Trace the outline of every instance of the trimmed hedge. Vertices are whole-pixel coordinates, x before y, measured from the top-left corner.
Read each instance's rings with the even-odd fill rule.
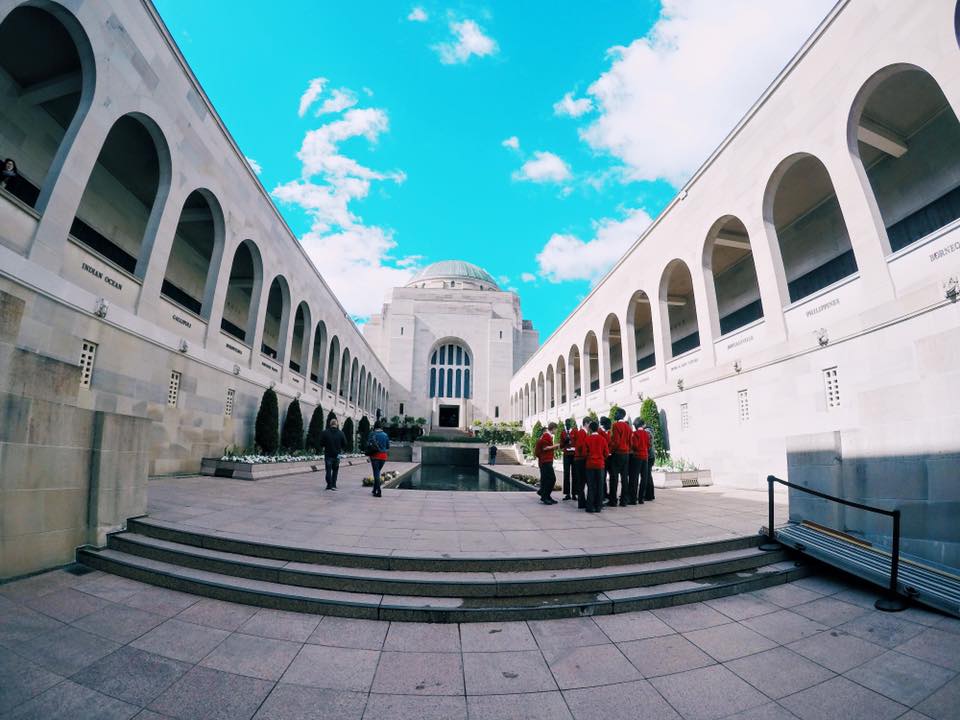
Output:
[[[284,421],[281,436],[281,444],[283,448],[289,451],[294,452],[303,450],[304,442],[304,433],[302,413],[298,399],[294,399],[289,406]]]
[[[279,448],[279,409],[277,396],[273,388],[268,388],[263,395],[255,423],[255,444],[264,454],[271,455],[276,454]]]
[[[318,451],[321,449],[321,435],[324,429],[324,415],[322,407],[319,404],[313,411],[310,421],[305,444],[307,449]]]

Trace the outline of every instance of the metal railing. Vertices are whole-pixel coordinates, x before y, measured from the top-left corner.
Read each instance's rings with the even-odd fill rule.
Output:
[[[780,549],[780,544],[776,538],[775,527],[774,482],[811,495],[850,507],[886,516],[892,518],[892,540],[890,578],[886,596],[877,600],[876,607],[881,610],[894,611],[905,609],[907,600],[898,592],[898,581],[900,561],[901,511],[897,509],[892,510],[871,506],[837,497],[783,480],[770,474],[767,478],[768,488],[768,513],[767,542],[759,547],[766,550]]]

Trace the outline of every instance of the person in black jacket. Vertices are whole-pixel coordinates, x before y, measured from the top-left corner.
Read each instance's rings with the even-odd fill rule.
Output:
[[[336,485],[340,461],[340,456],[346,448],[347,443],[345,435],[340,429],[336,418],[331,418],[325,430],[321,433],[320,444],[323,449],[324,455],[326,490],[337,490]]]

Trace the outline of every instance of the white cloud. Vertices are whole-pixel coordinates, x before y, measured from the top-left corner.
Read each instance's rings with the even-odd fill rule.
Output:
[[[355,106],[358,100],[355,94],[350,90],[346,88],[339,88],[332,91],[330,97],[325,100],[315,113],[317,117],[327,114],[332,114],[337,113]]]
[[[438,44],[432,47],[438,54],[443,64],[460,64],[465,63],[473,56],[482,57],[496,54],[499,50],[497,42],[485,33],[482,27],[472,20],[467,19],[462,21],[451,20],[449,27],[453,37],[450,41]]]
[[[327,80],[321,76],[313,79],[309,82],[307,90],[303,94],[300,99],[298,113],[299,117],[303,117],[309,108],[322,93]]]
[[[554,153],[542,151],[534,151],[532,159],[526,161],[513,175],[514,180],[541,183],[553,182],[557,183],[569,180],[572,176],[569,167],[565,161]]]
[[[415,6],[410,12],[407,17],[407,21],[418,22],[426,22],[429,16],[423,8],[419,6]]]
[[[626,165],[628,179],[645,180],[663,178],[678,186],[685,182],[730,131],[797,50],[832,6],[835,0],[725,0],[664,0],[661,16],[649,34],[625,46],[610,49],[611,66],[587,89],[601,115],[580,134],[594,148],[611,153]]]
[[[554,114],[559,116],[578,117],[588,112],[593,109],[593,101],[589,98],[582,98],[574,99],[571,92],[567,92],[560,101],[556,102],[553,106]]]
[[[518,150],[520,146],[519,140],[517,136],[512,136],[502,141],[501,145],[514,150]]]
[[[537,280],[537,276],[532,273],[528,272],[523,272],[520,278],[522,282],[527,283],[532,283]]]
[[[245,159],[252,169],[256,175],[260,175],[262,171],[262,166],[254,159],[245,156]]]
[[[300,240],[312,260],[349,313],[362,319],[380,310],[385,292],[390,288],[404,284],[416,273],[419,258],[415,256],[396,257],[392,254],[396,245],[391,229],[365,224],[350,204],[368,197],[373,182],[403,183],[406,174],[398,170],[386,172],[371,169],[340,153],[340,144],[349,139],[361,137],[374,144],[390,128],[386,111],[377,108],[351,108],[340,117],[306,133],[297,156],[302,162],[301,178],[277,186],[272,193],[277,200],[300,207],[312,219],[310,228]]]
[[[575,235],[555,233],[550,238],[542,250],[536,257],[540,276],[552,282],[559,282],[571,280],[587,280],[594,282],[604,275],[650,224],[651,217],[642,209],[630,209],[622,219],[607,218],[595,223],[595,233],[592,239],[585,241]]]

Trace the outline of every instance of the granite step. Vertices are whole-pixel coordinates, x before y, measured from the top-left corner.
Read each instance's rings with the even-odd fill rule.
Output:
[[[379,552],[371,550],[348,552],[341,549],[322,549],[312,545],[287,542],[269,542],[260,537],[251,537],[217,531],[190,530],[181,525],[145,517],[129,519],[126,529],[132,533],[170,542],[256,558],[342,567],[405,571],[450,572],[508,572],[596,568],[680,559],[757,547],[764,539],[758,535],[751,535],[720,538],[695,543],[598,553],[587,553],[578,548],[535,554],[520,551],[513,553],[446,553],[438,551],[416,551],[386,550]]]
[[[292,611],[358,618],[406,621],[445,622],[494,621],[561,618],[607,614],[665,607],[711,599],[764,588],[794,580],[809,574],[808,567],[789,560],[782,560],[751,569],[709,575],[694,579],[594,592],[494,597],[440,597],[352,592],[308,587],[223,574],[161,561],[108,548],[100,549],[85,547],[78,550],[78,560],[91,567],[158,586],[223,600]]]
[[[254,580],[334,591],[434,597],[471,598],[513,597],[591,593],[693,580],[711,576],[753,569],[787,559],[786,551],[767,553],[753,547],[671,559],[601,567],[513,571],[466,571],[462,572],[380,569],[296,562],[237,554],[179,543],[130,532],[109,535],[108,548],[132,555],[190,568]]]

